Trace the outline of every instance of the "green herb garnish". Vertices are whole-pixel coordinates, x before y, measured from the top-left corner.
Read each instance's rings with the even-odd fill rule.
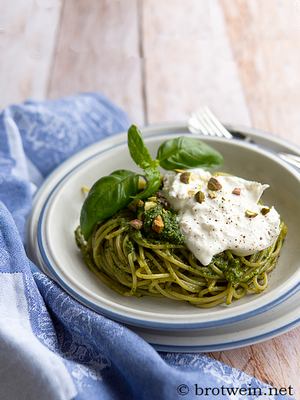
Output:
[[[189,169],[199,167],[206,169],[207,168],[212,168],[220,166],[223,162],[223,158],[221,154],[205,143],[198,139],[184,136],[182,136],[177,138],[168,140],[160,145],[157,156],[161,167],[167,170],[183,169]]]
[[[90,190],[81,210],[80,222],[81,231],[86,240],[90,235],[95,225],[100,222],[111,216],[121,209],[127,206],[129,199],[137,193],[138,187],[138,180],[139,176],[133,172],[126,170],[118,170],[107,176],[103,177],[94,184]]]
[[[157,159],[152,158],[148,149],[145,145],[140,130],[133,124],[128,131],[128,146],[130,154],[133,160],[143,171],[141,175],[127,170],[118,170],[109,175],[98,180],[92,187],[81,209],[80,222],[81,231],[86,241],[91,234],[96,224],[110,217],[130,203],[133,198],[140,199],[145,199],[157,192],[161,185],[161,175],[159,170],[159,166],[168,170],[197,168],[195,167],[211,168],[220,166],[223,160],[222,155],[200,140],[195,138],[183,137],[168,140],[161,144],[157,153]],[[141,191],[139,188],[139,182],[142,175],[146,181],[146,187]]]

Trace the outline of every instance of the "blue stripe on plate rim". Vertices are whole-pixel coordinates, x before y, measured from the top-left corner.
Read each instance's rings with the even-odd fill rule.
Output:
[[[273,308],[287,299],[298,290],[300,289],[300,284],[298,283],[287,292],[276,299],[256,309],[237,316],[215,320],[207,322],[191,323],[169,323],[149,321],[125,316],[121,314],[108,310],[97,305],[88,300],[79,294],[66,283],[64,281],[56,271],[49,259],[43,244],[42,236],[44,219],[45,213],[52,197],[55,192],[68,177],[76,172],[83,164],[107,151],[128,144],[124,141],[96,153],[82,161],[64,175],[57,183],[50,192],[43,206],[38,220],[37,237],[38,246],[41,256],[51,275],[55,278],[56,282],[77,300],[88,307],[99,313],[109,317],[114,320],[127,324],[139,327],[168,330],[193,330],[205,328],[212,328],[238,322],[250,318],[267,311]],[[158,133],[147,135],[147,139],[162,135]],[[181,134],[188,134],[186,131]],[[168,135],[168,133],[163,133],[163,135]]]
[[[175,345],[162,345],[154,343],[150,343],[157,351],[164,352],[204,352],[223,351],[255,344],[256,343],[265,341],[271,339],[292,329],[297,327],[300,323],[300,318],[297,319],[281,327],[266,333],[245,339],[240,340],[223,344],[221,343],[209,345],[197,345],[193,346]]]

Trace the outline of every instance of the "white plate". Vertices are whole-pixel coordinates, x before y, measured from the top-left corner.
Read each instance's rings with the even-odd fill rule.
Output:
[[[272,277],[273,287],[262,295],[249,297],[235,304],[231,308],[221,307],[209,311],[196,309],[186,304],[166,300],[146,298],[140,299],[122,297],[105,287],[86,269],[74,244],[73,231],[77,223],[82,200],[80,188],[83,184],[89,185],[101,176],[117,168],[133,168],[126,147],[119,146],[124,140],[124,135],[119,135],[89,147],[66,162],[49,177],[37,195],[29,226],[29,250],[36,262],[63,287],[78,300],[97,311],[128,324],[158,329],[195,329],[220,326],[220,333],[224,329],[223,324],[234,323],[270,309],[285,299],[292,291],[299,279],[299,273],[296,267],[295,247],[292,242],[285,244],[285,253],[293,255],[291,271],[294,277],[286,280],[278,271],[282,270],[279,265]],[[169,135],[174,132],[176,136],[187,131],[182,125],[160,126],[143,130],[149,144],[157,148],[158,141],[164,140],[161,133]],[[260,141],[276,150],[292,151],[291,146],[283,145],[280,140],[261,138],[260,134],[241,129],[259,143]],[[257,171],[257,161],[242,169],[240,175],[253,179],[253,166],[256,179],[272,183],[272,176],[265,176],[265,170]],[[297,209],[296,193],[285,195],[275,193],[267,200],[271,205],[277,202],[283,206],[287,198]],[[289,213],[283,217],[295,230],[290,237],[299,237],[299,233]],[[267,157],[275,168],[277,164],[271,156],[258,150],[259,157]],[[226,168],[237,175],[236,166],[229,161]],[[287,167],[289,179],[297,179],[292,170]],[[158,345],[157,340],[153,335],[147,339]],[[228,146],[228,141],[221,142],[221,147]],[[115,159],[121,159],[116,166]],[[185,338],[186,332],[179,336]],[[204,344],[197,343],[198,348]],[[217,345],[222,346],[220,339]],[[156,335],[161,336],[158,330]],[[212,139],[213,145],[217,143]],[[229,146],[235,146],[233,142]],[[242,166],[244,160],[240,160]],[[287,209],[287,205],[281,208]],[[280,328],[276,323],[276,329]],[[282,167],[281,163],[278,174]]]
[[[207,352],[228,350],[245,346],[271,339],[292,329],[300,324],[300,291],[296,288],[293,295],[273,309],[243,321],[224,326],[197,330],[175,331],[161,331],[128,326],[151,344],[159,351],[192,352]]]

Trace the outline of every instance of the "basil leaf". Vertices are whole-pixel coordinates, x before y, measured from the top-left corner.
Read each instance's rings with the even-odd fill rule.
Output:
[[[139,176],[135,173],[127,170],[118,170],[107,176],[103,177],[96,182],[92,187],[81,209],[80,222],[81,231],[86,240],[89,238],[95,225],[99,222],[113,215],[118,211],[128,205],[132,198],[138,191],[138,180]]]
[[[131,125],[128,131],[128,146],[130,154],[132,158],[137,165],[143,169],[153,166],[157,165],[156,162],[152,158],[148,150],[143,141],[141,133],[137,126]]]
[[[134,197],[137,198],[143,199],[150,196],[159,189],[161,181],[160,180],[160,173],[158,169],[159,164],[158,160],[153,160],[148,150],[143,141],[141,133],[139,129],[135,125],[131,125],[128,131],[128,147],[132,158],[136,164],[144,170],[147,183],[146,189]]]
[[[157,192],[160,187],[161,183],[161,176],[160,171],[156,168],[147,168],[143,171],[145,171],[145,177],[147,181],[147,185],[145,189],[140,193],[135,196],[135,198],[142,199],[148,198],[149,197],[156,192]]]
[[[158,150],[157,157],[161,167],[167,170],[182,169],[187,169],[199,167],[204,168],[211,168],[220,166],[223,162],[223,158],[221,154],[205,143],[198,139],[189,137],[182,136],[177,138],[168,140],[161,144]]]

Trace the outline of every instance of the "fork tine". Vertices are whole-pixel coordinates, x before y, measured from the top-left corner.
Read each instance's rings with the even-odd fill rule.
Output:
[[[197,112],[197,117],[203,129],[204,132],[204,130],[206,131],[206,135],[211,136],[219,136],[219,135],[217,131],[206,116],[204,111],[202,109]]]
[[[189,129],[191,133],[195,133],[197,134],[201,133],[203,135],[207,136],[208,134],[207,130],[203,125],[201,117],[201,114],[199,117],[198,112],[194,112],[191,116],[188,122]]]
[[[202,107],[192,114],[188,122],[188,126],[191,133],[199,133],[206,136],[220,137],[224,137],[229,139],[233,137],[230,132],[226,130],[226,129],[218,120],[209,109],[208,107]]]
[[[202,112],[202,118],[206,125],[209,130],[211,136],[224,137],[224,135],[218,126],[217,127],[211,119],[209,114],[208,114],[206,109],[204,108]]]
[[[225,128],[215,116],[208,107],[204,107],[204,109],[210,120],[218,129],[218,131],[222,133],[222,136],[229,139],[233,137],[232,136],[230,132]]]
[[[191,132],[192,133],[198,133],[199,129],[200,129],[199,122],[195,113],[192,113],[190,117],[189,116],[188,125],[189,129]]]

